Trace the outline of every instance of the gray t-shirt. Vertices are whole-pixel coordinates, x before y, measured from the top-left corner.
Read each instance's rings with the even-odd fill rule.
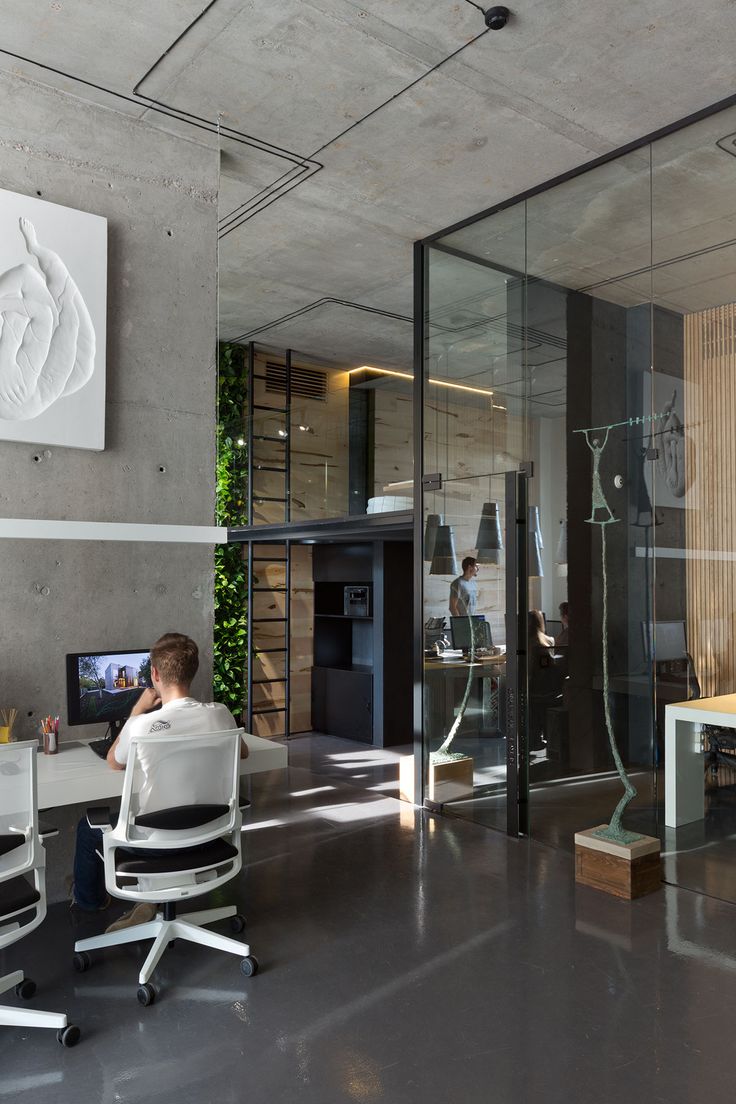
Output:
[[[455,596],[459,615],[466,615],[475,613],[477,602],[477,584],[474,578],[467,580],[461,575],[452,582],[450,589],[450,596]]]

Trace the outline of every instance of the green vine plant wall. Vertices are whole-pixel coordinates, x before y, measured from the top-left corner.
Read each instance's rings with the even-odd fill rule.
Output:
[[[239,722],[242,718],[246,703],[247,603],[247,587],[244,546],[223,544],[215,547],[213,685],[214,699],[226,705]],[[216,517],[218,525],[230,527],[247,523],[247,468],[246,429],[247,363],[246,348],[224,343],[219,346],[217,446],[216,475]]]

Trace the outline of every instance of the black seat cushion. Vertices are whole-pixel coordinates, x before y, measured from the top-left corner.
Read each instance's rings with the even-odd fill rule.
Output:
[[[164,874],[199,868],[213,867],[229,862],[238,855],[238,849],[223,839],[217,839],[207,843],[184,849],[173,849],[165,851],[150,851],[118,849],[116,853],[116,872],[127,875]]]
[[[40,900],[40,893],[22,875],[5,882],[0,882],[0,918],[30,908]]]
[[[0,856],[7,854],[13,850],[24,845],[26,841],[23,835],[15,833],[9,834],[0,834]]]
[[[193,804],[154,811],[135,817],[135,825],[145,828],[167,830],[185,830],[201,826],[225,816],[229,813],[229,806],[220,804]]]

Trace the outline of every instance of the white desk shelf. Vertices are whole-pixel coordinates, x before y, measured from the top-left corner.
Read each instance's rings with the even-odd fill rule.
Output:
[[[125,771],[114,771],[84,743],[65,744],[63,740],[57,755],[38,754],[38,806],[40,810],[75,804],[93,804],[121,797]],[[249,749],[249,758],[240,761],[240,775],[244,776],[269,770],[286,768],[287,764],[287,750],[284,745],[246,733],[244,739]]]
[[[700,726],[709,725],[736,729],[736,693],[665,705],[665,825],[674,827],[704,819],[705,813],[704,762]]]

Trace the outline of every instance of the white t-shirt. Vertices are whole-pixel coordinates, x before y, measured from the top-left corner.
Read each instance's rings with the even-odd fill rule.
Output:
[[[154,712],[131,717],[123,727],[114,753],[116,762],[123,767],[127,762],[132,736],[160,733],[164,735],[195,735],[230,730],[239,727],[227,707],[219,703],[201,703],[189,697],[172,700]],[[165,808],[210,801],[213,797],[209,791],[210,779],[201,777],[191,763],[183,763],[180,756],[172,755],[164,770],[157,770],[156,808]],[[141,756],[141,765],[145,777],[139,793],[138,810],[147,810],[150,793],[149,778],[155,767],[163,765],[163,760],[146,762]],[[166,759],[170,750],[165,743],[161,745],[162,758]],[[146,756],[148,760],[152,750],[149,746]]]
[[[460,576],[451,583],[450,590],[450,597],[454,596],[457,602],[458,611],[460,615],[472,615],[476,612],[478,590],[475,578],[465,579],[464,576]]]

